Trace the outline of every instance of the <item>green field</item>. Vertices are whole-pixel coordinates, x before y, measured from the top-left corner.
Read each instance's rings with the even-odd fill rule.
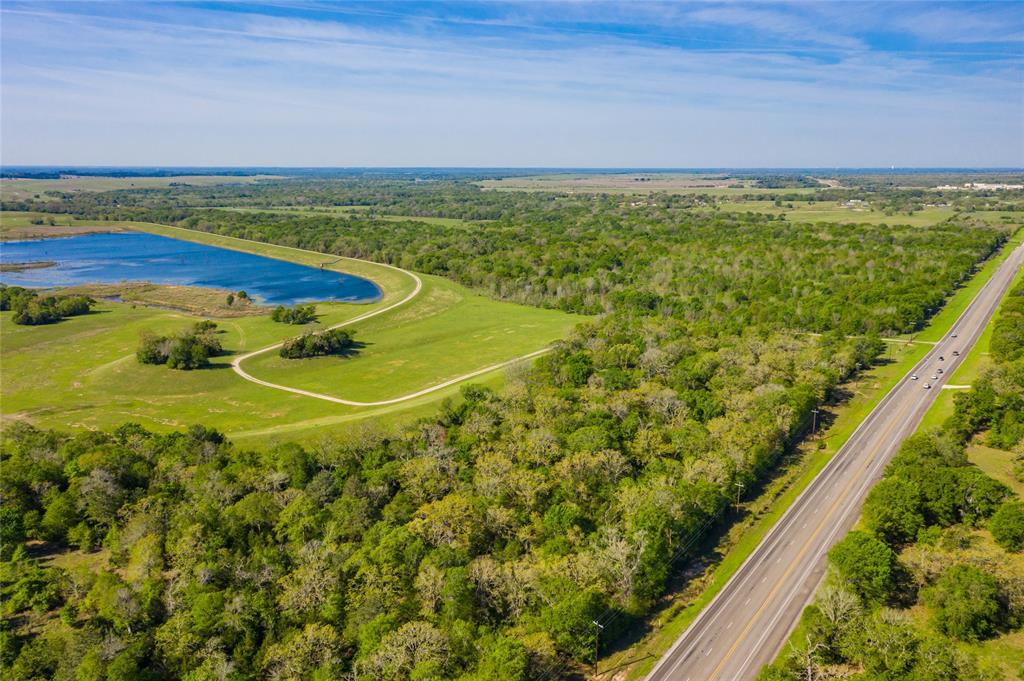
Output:
[[[883,211],[860,207],[848,207],[839,202],[808,202],[798,201],[786,202],[781,206],[776,206],[774,201],[763,201],[731,202],[721,202],[717,204],[720,211],[727,212],[750,212],[776,215],[783,214],[790,222],[831,222],[923,226],[932,225],[953,216],[956,211],[951,208],[929,207],[909,215],[905,213],[896,213],[888,215]]]
[[[229,368],[234,357],[301,333],[301,328],[275,323],[265,315],[216,320],[222,330],[221,340],[228,354],[215,359],[209,369],[187,372],[137,364],[133,355],[143,329],[160,334],[182,330],[198,318],[178,312],[103,301],[88,315],[41,327],[16,326],[10,320],[11,313],[0,313],[0,369],[3,373],[3,409],[5,418],[20,418],[48,428],[107,428],[130,420],[158,430],[200,423],[221,429],[234,439],[260,439],[281,434],[302,439],[319,436],[324,428],[367,418],[380,426],[432,412],[440,399],[458,393],[458,384],[400,404],[370,408],[350,407],[269,388],[243,380]],[[580,318],[559,312],[496,302],[443,279],[425,277],[421,294],[401,306],[353,326],[364,347],[356,357],[286,361],[269,352],[246,363],[246,370],[260,378],[356,400],[401,397],[466,373],[540,349],[565,334]],[[415,283],[406,273],[371,263],[345,260],[330,267],[373,279],[385,294],[381,301],[368,305],[320,304],[318,326],[328,326],[401,301],[413,291]],[[314,265],[337,260],[330,256],[157,225],[135,223],[133,228]],[[499,370],[473,380],[496,385],[504,374]]]
[[[264,380],[356,401],[375,401],[392,399],[502,361],[534,351],[564,336],[573,319],[563,314],[544,309],[501,303],[468,292],[459,286],[441,278],[423,276],[424,287],[414,304],[359,323],[356,327],[358,342],[367,343],[356,360],[349,360],[327,357],[300,361],[283,359],[271,351],[245,362],[245,370]]]
[[[35,198],[46,192],[62,192],[107,191],[129,189],[148,189],[187,185],[198,186],[207,186],[229,184],[246,184],[278,177],[269,175],[236,176],[218,175],[196,175],[190,176],[145,177],[109,177],[91,176],[63,177],[59,179],[28,179],[16,178],[0,180],[0,195],[5,200],[18,200]]]

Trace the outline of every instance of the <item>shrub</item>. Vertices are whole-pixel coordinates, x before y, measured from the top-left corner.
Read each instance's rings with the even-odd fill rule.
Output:
[[[950,636],[969,641],[976,641],[991,636],[1003,622],[1005,614],[1001,601],[998,581],[992,576],[970,565],[956,565],[946,570],[932,587],[924,591],[924,601],[935,610],[934,621],[937,629]]]
[[[149,332],[144,332],[136,353],[137,360],[144,364],[165,364],[173,369],[188,370],[209,366],[208,358],[219,354],[222,350],[221,342],[216,338],[216,324],[208,320],[204,320],[195,324],[185,332],[176,336],[157,336]]]
[[[351,332],[339,329],[335,329],[314,333],[307,333],[292,339],[286,340],[282,345],[279,353],[281,357],[290,359],[342,354],[346,353],[353,348],[354,344]]]
[[[14,311],[13,322],[20,325],[37,325],[53,323],[64,318],[88,313],[96,301],[86,296],[39,296],[34,292],[18,287],[3,287],[0,291],[0,309]]]
[[[311,304],[299,305],[292,307],[277,306],[272,312],[271,317],[273,321],[290,324],[306,324],[316,320],[316,310],[315,305]]]
[[[1017,501],[1010,501],[1002,504],[991,518],[989,527],[995,541],[1006,550],[1017,552],[1024,548],[1024,503]]]

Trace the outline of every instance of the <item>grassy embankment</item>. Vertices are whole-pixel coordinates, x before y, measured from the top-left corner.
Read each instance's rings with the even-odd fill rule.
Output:
[[[134,352],[143,329],[160,334],[179,332],[198,318],[180,312],[102,301],[92,314],[41,327],[21,327],[10,323],[10,313],[0,313],[0,332],[2,336],[3,408],[6,418],[22,418],[47,428],[107,428],[132,420],[154,429],[178,428],[196,422],[219,428],[235,440],[308,439],[321,435],[326,429],[369,417],[377,427],[433,413],[439,400],[458,393],[458,384],[404,403],[372,408],[347,407],[246,382],[229,369],[233,357],[301,333],[303,328],[274,323],[266,315],[219,319],[226,355],[214,359],[211,368],[187,373],[135,362]],[[354,326],[358,340],[366,344],[357,357],[292,361],[278,368],[275,354],[255,358],[245,367],[256,376],[291,385],[297,380],[313,382],[331,395],[366,401],[399,397],[489,365],[536,350],[565,335],[581,318],[563,313],[493,301],[439,277],[423,277],[423,289],[417,297],[402,306]],[[329,267],[372,279],[384,290],[383,300],[369,305],[319,304],[319,326],[328,326],[402,300],[416,285],[407,274],[375,264],[344,260]],[[135,223],[131,228],[318,266],[334,257],[163,226]],[[499,369],[473,381],[497,386],[505,375]],[[272,376],[262,376],[258,364],[265,361]]]
[[[808,439],[799,446],[791,461],[758,497],[744,504],[745,519],[735,524],[712,551],[723,558],[710,566],[681,592],[673,595],[651,624],[653,630],[638,643],[607,656],[598,667],[603,671],[622,669],[626,681],[642,679],[702,610],[722,588],[785,511],[850,437],[855,429],[885,395],[927,352],[928,345],[921,343],[892,343],[889,348],[889,361],[871,368],[845,387],[850,399],[839,405],[824,406],[824,421],[830,425],[821,432],[820,439]],[[943,308],[920,334],[924,337],[941,337],[1009,253],[1024,239],[1022,229],[963,286],[948,298]]]

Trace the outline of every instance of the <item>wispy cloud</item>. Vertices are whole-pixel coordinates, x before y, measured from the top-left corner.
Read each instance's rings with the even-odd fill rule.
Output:
[[[430,165],[751,165],[949,164],[1018,165],[1024,163],[1021,54],[1012,47],[1023,21],[998,23],[992,17],[1002,9],[901,5],[886,25],[867,6],[614,4],[425,6],[370,4],[185,5],[6,3],[2,11],[3,162]],[[950,36],[952,15],[967,12],[963,33]]]

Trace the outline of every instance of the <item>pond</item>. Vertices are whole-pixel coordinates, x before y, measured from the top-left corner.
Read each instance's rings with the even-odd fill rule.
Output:
[[[55,265],[0,272],[0,283],[25,287],[44,288],[97,283],[144,282],[217,288],[232,291],[244,290],[258,302],[270,305],[331,301],[364,302],[375,300],[381,296],[381,290],[371,281],[358,277],[241,252],[145,233],[128,232],[92,234],[62,238],[25,241],[11,241],[0,243],[0,263],[51,262]]]

